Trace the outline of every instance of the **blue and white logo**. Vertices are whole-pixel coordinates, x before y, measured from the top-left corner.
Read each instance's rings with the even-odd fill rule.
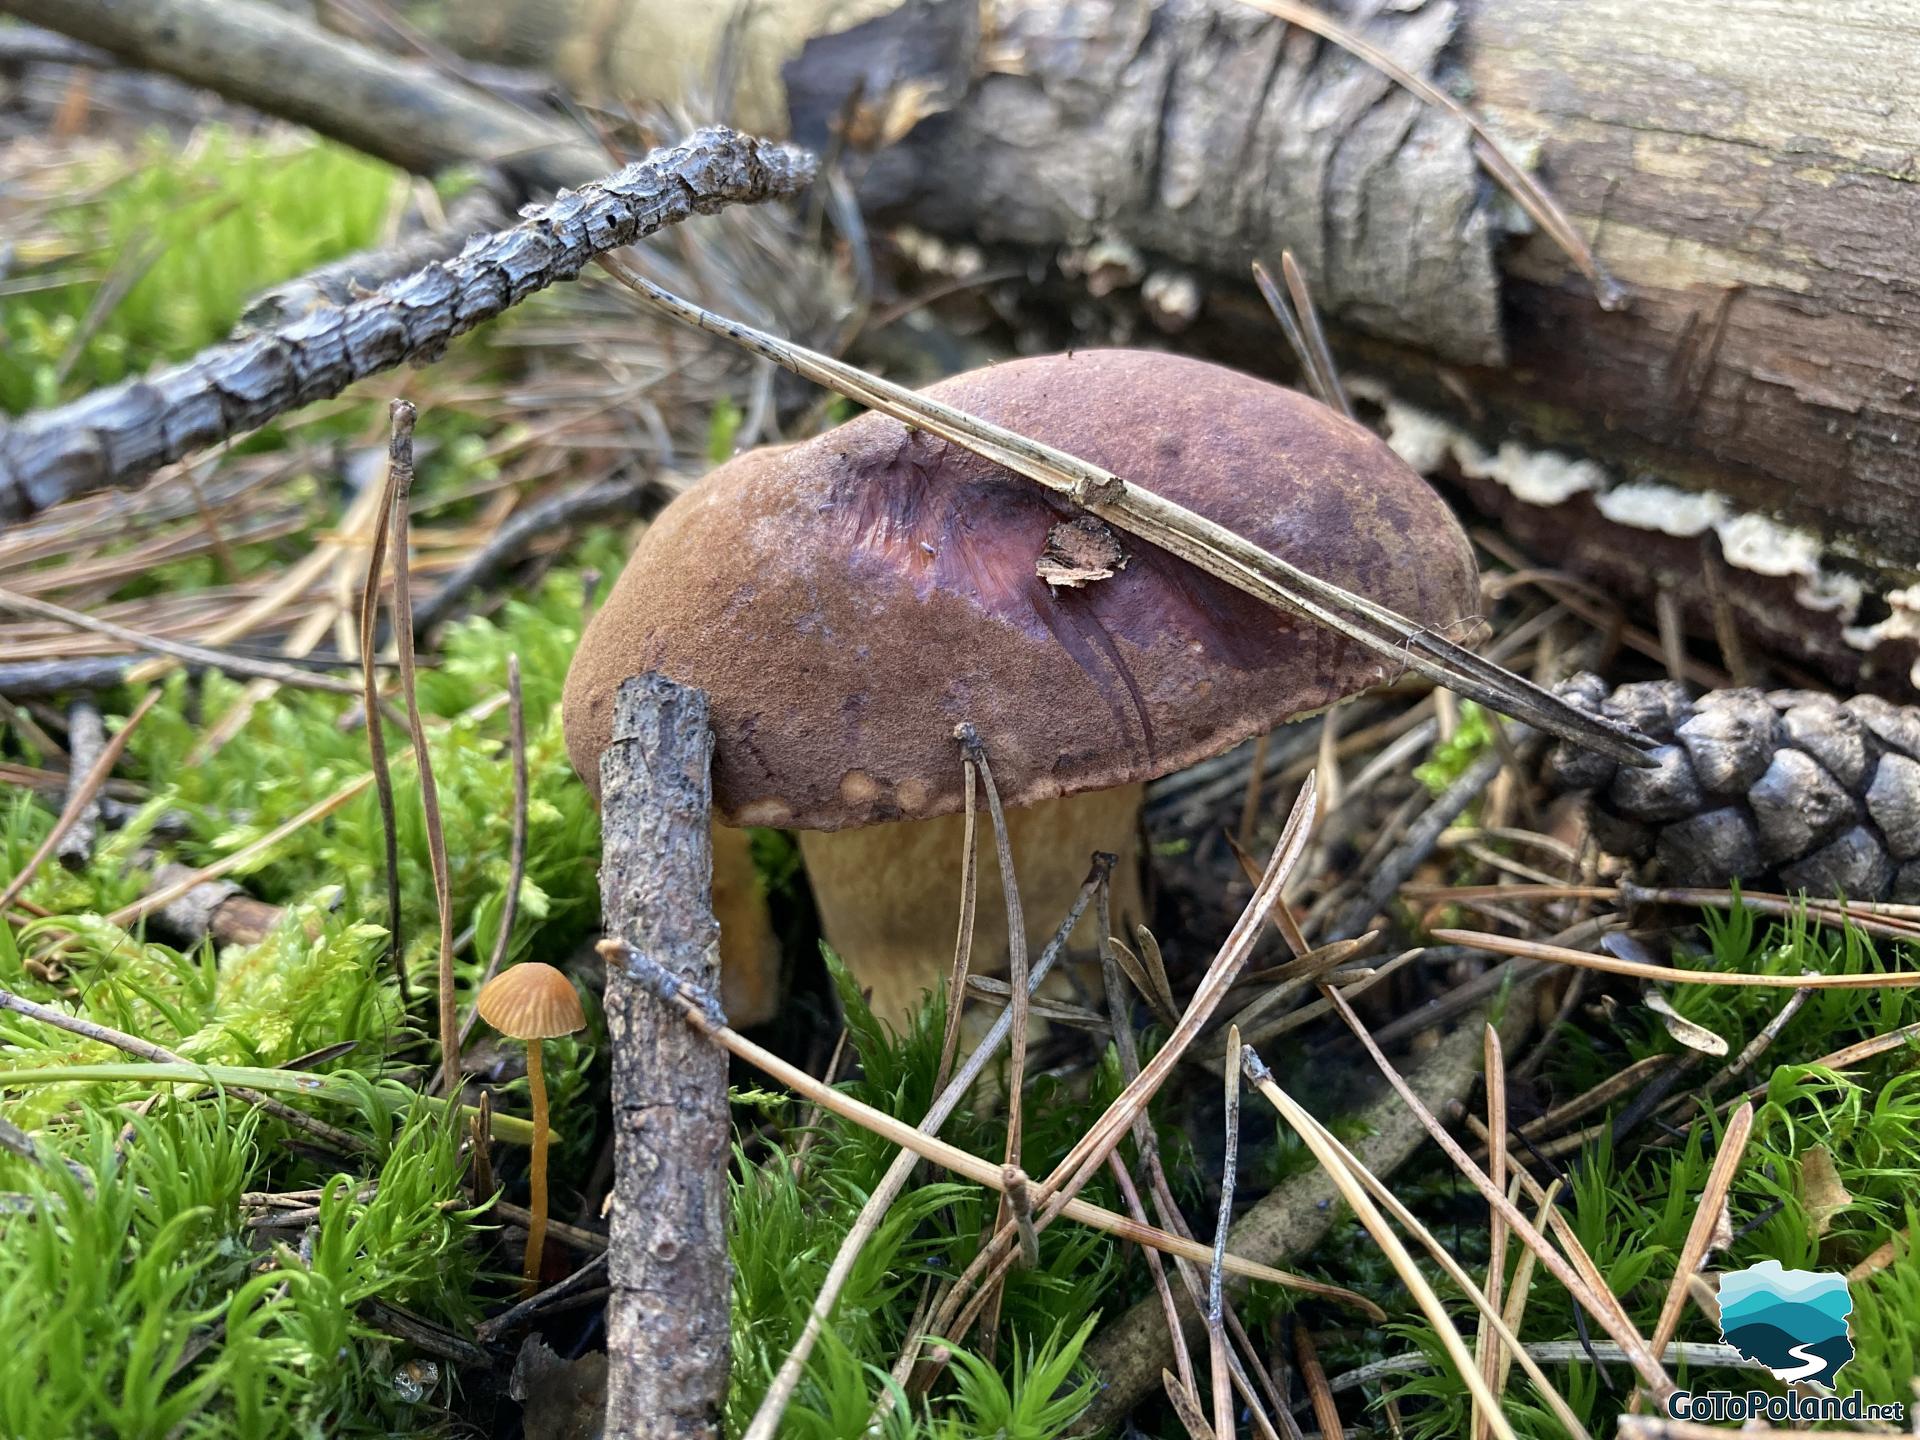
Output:
[[[1768,1260],[1742,1271],[1725,1273],[1720,1280],[1719,1298],[1723,1339],[1746,1357],[1763,1365],[1781,1382],[1811,1382],[1833,1389],[1839,1370],[1855,1357],[1848,1321],[1853,1305],[1844,1274],[1784,1269],[1778,1261]]]

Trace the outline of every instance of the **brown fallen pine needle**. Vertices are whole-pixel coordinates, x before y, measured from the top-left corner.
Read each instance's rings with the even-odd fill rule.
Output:
[[[506,686],[509,721],[509,746],[513,775],[514,796],[510,838],[509,871],[498,931],[475,992],[500,972],[511,942],[526,866],[529,784],[525,719],[520,665],[517,654],[508,654],[506,662]],[[469,1007],[460,1028],[459,1045],[463,1052],[477,1019],[477,1007]]]
[[[1663,1352],[1678,1326],[1688,1295],[1688,1280],[1699,1271],[1707,1257],[1734,1178],[1752,1132],[1756,1112],[1749,1101],[1737,1111],[1723,1133],[1719,1149],[1700,1198],[1676,1265],[1676,1269],[1650,1340],[1656,1354]]]
[[[1852,989],[1909,988],[1920,984],[1920,971],[1808,975],[1696,970],[1639,962],[1523,939],[1482,932],[1438,928],[1431,933],[1436,941],[1501,954],[1671,983],[1769,988]]]
[[[388,550],[398,469],[390,465],[381,489],[361,595],[358,628],[361,668],[362,699],[372,773],[382,822],[384,869],[388,916],[388,949],[403,1010],[411,1009],[410,985],[405,958],[396,810],[378,681],[377,639],[379,595]],[[400,565],[409,563],[403,552]]]
[[[1454,1164],[1492,1206],[1501,1209],[1510,1228],[1538,1253],[1541,1263],[1600,1323],[1628,1354],[1636,1370],[1660,1399],[1676,1388],[1658,1360],[1604,1285],[1594,1288],[1553,1247],[1492,1182],[1432,1114],[1378,1046],[1370,1032],[1340,994],[1323,985],[1322,992],[1363,1045],[1378,1068]]]
[[[1489,1415],[1493,1433],[1501,1440],[1515,1440],[1513,1431],[1498,1408],[1446,1310],[1349,1165],[1329,1142],[1329,1137],[1308,1112],[1279,1087],[1256,1051],[1249,1047],[1242,1052],[1247,1077],[1306,1144],[1420,1307],[1479,1408]],[[1468,1292],[1477,1295],[1478,1287],[1469,1283]]]
[[[1508,1235],[1503,1214],[1497,1208],[1489,1211],[1489,1256],[1485,1287],[1488,1309],[1482,1313],[1476,1337],[1476,1351],[1488,1388],[1498,1402],[1502,1394],[1500,1347],[1492,1342],[1490,1320],[1502,1307]],[[1487,1126],[1491,1137],[1487,1167],[1491,1182],[1504,1192],[1508,1189],[1507,1156],[1508,1121],[1504,1054],[1497,1029],[1490,1023],[1484,1029],[1484,1071],[1487,1096]],[[1472,1440],[1484,1440],[1488,1432],[1487,1417],[1475,1411],[1472,1426]]]

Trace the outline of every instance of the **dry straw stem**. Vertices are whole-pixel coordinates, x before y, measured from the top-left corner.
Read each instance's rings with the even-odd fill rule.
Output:
[[[1491,899],[1506,903],[1547,903],[1565,900],[1621,901],[1631,904],[1688,906],[1726,909],[1736,905],[1777,918],[1793,918],[1801,914],[1827,924],[1852,924],[1867,933],[1887,938],[1920,940],[1920,906],[1878,902],[1857,902],[1724,889],[1645,887],[1628,883],[1617,886],[1569,884],[1453,886],[1423,884],[1403,886],[1403,893],[1410,899],[1467,903]]]
[[[1542,1397],[1573,1440],[1588,1440],[1587,1434],[1548,1377],[1517,1338],[1518,1317],[1504,1318],[1493,1311],[1478,1285],[1441,1242],[1395,1194],[1390,1187],[1363,1164],[1333,1133],[1307,1115],[1322,1140],[1381,1206],[1428,1250],[1434,1259],[1481,1312],[1508,1352],[1517,1357]],[[1337,1172],[1330,1170],[1326,1173],[1337,1180]],[[1525,1251],[1522,1258],[1531,1258],[1532,1251]]]
[[[1583,236],[1548,191],[1507,156],[1490,130],[1466,107],[1427,80],[1411,72],[1362,37],[1317,10],[1293,0],[1241,0],[1244,4],[1306,29],[1349,51],[1428,103],[1452,115],[1473,130],[1476,154],[1484,165],[1539,226],[1561,246],[1593,286],[1601,309],[1613,311],[1625,305],[1626,294],[1600,265]]]
[[[1482,1313],[1476,1338],[1476,1354],[1489,1389],[1498,1398],[1502,1393],[1500,1351],[1489,1342],[1490,1322],[1501,1309],[1508,1237],[1504,1218],[1499,1210],[1489,1210],[1490,1243],[1485,1288],[1487,1307]],[[1489,1023],[1484,1030],[1484,1068],[1487,1096],[1487,1123],[1490,1135],[1488,1170],[1491,1181],[1503,1191],[1508,1190],[1507,1161],[1508,1114],[1504,1055],[1497,1030]],[[1485,1440],[1488,1418],[1476,1410],[1472,1426],[1472,1440]]]
[[[803,1376],[806,1363],[862,1250],[903,1188],[920,1156],[916,1150],[903,1147],[861,1208],[842,1243],[810,1309],[806,1323],[758,1406],[742,1440],[774,1440],[782,1417]],[[954,1077],[943,1086],[917,1129],[924,1135],[935,1136],[1013,1029],[1012,1006],[1004,1009]],[[1104,855],[1097,857],[1090,874],[1066,915],[1031,969],[1026,987],[1030,992],[1046,978],[1097,891],[1105,887],[1114,859]],[[962,1008],[958,990],[950,1000],[950,1010],[956,1013]]]
[[[508,876],[498,933],[475,993],[501,970],[511,941],[526,864],[529,781],[522,682],[518,655],[509,653],[506,663],[510,753],[513,770],[514,793]],[[477,1004],[463,1018],[458,1043],[463,1051],[477,1018]]]
[[[1229,1025],[1224,1063],[1224,1156],[1214,1243],[1208,1274],[1206,1318],[1211,1360],[1211,1387],[1214,1404],[1214,1431],[1228,1440],[1233,1436],[1232,1391],[1228,1378],[1229,1353],[1223,1318],[1225,1309],[1223,1259],[1233,1218],[1233,1199],[1237,1174],[1240,1110],[1241,1039],[1238,1029]]]
[[[803,1070],[735,1032],[725,1024],[712,997],[697,995],[623,942],[611,939],[600,942],[599,953],[611,963],[625,964],[636,981],[679,1008],[690,1025],[729,1052],[828,1111],[998,1194],[1003,1184],[1000,1165],[916,1130],[894,1117],[843,1092],[823,1085]],[[1055,1200],[1047,1219],[1059,1215],[1126,1240],[1202,1263],[1211,1261],[1211,1248],[1145,1225],[1080,1199]],[[1224,1265],[1232,1274],[1275,1284],[1367,1311],[1375,1307],[1354,1292],[1227,1254]]]
[[[850,399],[982,456],[1282,611],[1310,619],[1345,636],[1400,668],[1409,668],[1495,710],[1631,766],[1652,766],[1638,734],[1572,705],[1564,699],[1373,602],[1308,574],[1215,522],[1103,469],[839,361],[695,305],[654,284],[617,254],[601,254],[598,262],[660,314],[723,338]]]
[[[1056,1217],[1133,1125],[1211,1017],[1242,968],[1305,847],[1315,813],[1316,789],[1311,775],[1303,785],[1265,876],[1195,991],[1180,1022],[1157,1053],[1062,1160],[1041,1187],[1046,1198],[1035,1224],[1042,1229]],[[976,1256],[934,1316],[930,1332],[962,1342],[982,1309],[979,1295],[968,1300],[969,1288],[997,1277],[1010,1265],[1014,1235],[1011,1226],[1002,1226]]]
[[[10,908],[39,869],[60,845],[61,841],[89,809],[109,778],[136,727],[161,696],[161,691],[154,689],[147,693],[119,729],[102,747],[93,764],[70,790],[66,804],[43,842],[0,895],[0,912]]]
[[[361,665],[362,703],[365,715],[370,760],[382,823],[385,885],[388,905],[388,947],[403,1008],[412,1008],[404,951],[396,809],[378,685],[377,626],[380,586],[389,544],[397,470],[390,465],[380,493],[361,598],[358,633]]]
[[[0,588],[0,608],[52,621],[110,638],[141,651],[165,655],[179,660],[232,674],[272,680],[288,686],[356,696],[361,688],[354,682],[284,663],[240,655],[156,636],[83,614],[55,603]]]
[[[1378,1068],[1454,1164],[1492,1206],[1501,1211],[1511,1229],[1532,1247],[1548,1270],[1626,1351],[1632,1364],[1657,1396],[1663,1398],[1675,1388],[1654,1354],[1602,1282],[1591,1272],[1585,1277],[1571,1266],[1479,1167],[1424,1104],[1380,1048],[1368,1030],[1338,992],[1323,986],[1321,990],[1364,1046]]]
[[[1678,1325],[1688,1294],[1688,1283],[1705,1262],[1736,1173],[1752,1132],[1755,1114],[1752,1104],[1747,1102],[1735,1113],[1722,1136],[1721,1145],[1703,1190],[1650,1342],[1655,1353],[1663,1353]]]
[[[400,677],[419,776],[439,927],[437,1017],[442,1058],[440,1087],[448,1098],[458,1097],[460,1085],[460,1049],[454,985],[452,903],[449,868],[437,792],[417,691],[409,557],[409,506],[414,473],[412,440],[417,411],[410,401],[395,399],[390,405],[389,486],[392,494],[393,616]]]
[[[1440,1300],[1369,1195],[1366,1188],[1319,1124],[1274,1082],[1270,1070],[1251,1047],[1242,1053],[1248,1079],[1299,1135],[1388,1260],[1429,1321],[1472,1396],[1477,1410],[1487,1415],[1494,1434],[1501,1440],[1516,1440]],[[1468,1280],[1467,1293],[1478,1295],[1477,1288]]]
[[[1537,941],[1473,931],[1440,929],[1431,932],[1436,941],[1524,959],[1544,961],[1667,983],[1795,989],[1852,989],[1907,988],[1920,984],[1920,971],[1852,974],[1792,975],[1682,969],[1581,951]]]

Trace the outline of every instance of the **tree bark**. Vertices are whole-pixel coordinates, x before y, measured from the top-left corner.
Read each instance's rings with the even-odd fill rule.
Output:
[[[912,86],[926,115],[868,164],[861,193],[878,217],[970,239],[1062,251],[1104,287],[1184,271],[1203,288],[1199,317],[1180,342],[1255,369],[1280,366],[1273,325],[1247,279],[1248,262],[1291,247],[1311,274],[1349,372],[1373,378],[1403,452],[1451,475],[1551,561],[1568,563],[1633,596],[1672,590],[1694,629],[1710,634],[1714,565],[1740,624],[1849,684],[1906,685],[1920,638],[1920,285],[1911,266],[1920,213],[1920,109],[1909,101],[1920,50],[1920,16],[1873,0],[1794,9],[1758,0],[1585,0],[1324,0],[1380,47],[1470,102],[1538,170],[1630,298],[1609,314],[1552,241],[1514,238],[1519,214],[1473,167],[1465,130],[1334,48],[1230,0],[1000,0],[984,28],[963,23],[973,0],[925,3],[813,41],[785,73],[797,136],[820,137],[889,86]]]
[[[726,1179],[730,1139],[725,1055],[617,965],[609,968],[605,1000],[610,1049],[616,1150],[610,1250],[608,1435],[678,1440],[718,1440],[728,1372],[730,1271],[726,1235]],[[650,673],[624,683],[618,695],[612,742],[601,758],[604,833],[601,889],[606,926],[649,959],[709,994],[719,993],[717,930],[711,907],[710,770],[713,743],[705,694]]]

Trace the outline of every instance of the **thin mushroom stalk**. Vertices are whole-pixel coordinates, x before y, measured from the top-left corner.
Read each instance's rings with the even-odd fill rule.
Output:
[[[525,1041],[533,1129],[529,1173],[529,1221],[523,1263],[523,1293],[530,1296],[537,1286],[548,1223],[547,1167],[550,1120],[542,1050],[544,1041],[584,1029],[585,1018],[574,984],[559,970],[539,962],[523,962],[499,973],[481,989],[476,999],[477,1014],[504,1035]]]

